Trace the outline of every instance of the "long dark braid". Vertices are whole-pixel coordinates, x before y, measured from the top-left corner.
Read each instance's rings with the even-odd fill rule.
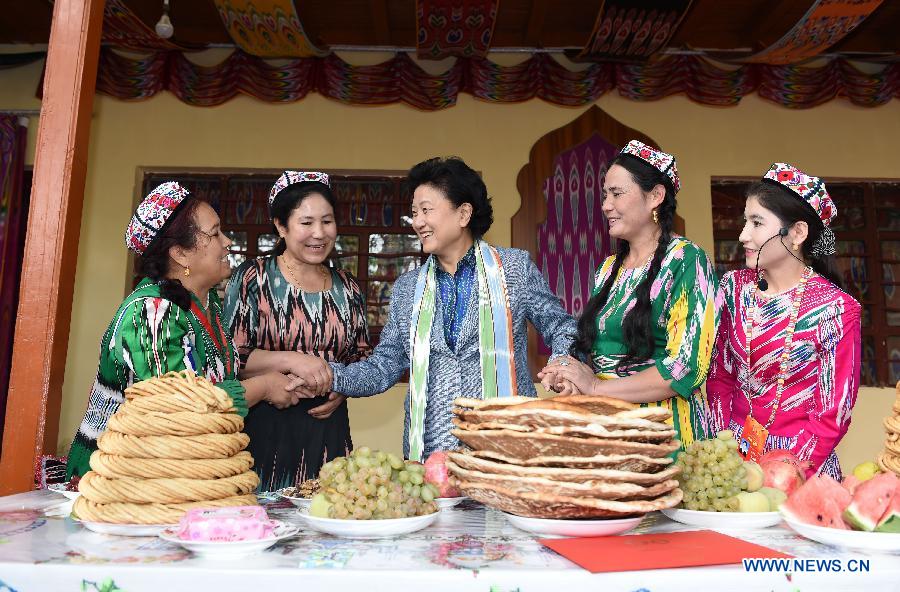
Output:
[[[677,205],[674,188],[667,176],[654,167],[631,155],[620,155],[610,164],[618,164],[628,171],[637,185],[645,192],[649,192],[658,184],[665,188],[665,197],[657,210],[658,224],[661,231],[656,249],[647,274],[636,289],[636,303],[623,320],[623,336],[627,351],[616,367],[616,373],[623,374],[629,366],[643,361],[651,356],[655,345],[651,328],[651,287],[659,272],[672,237],[675,213]],[[569,352],[574,356],[590,358],[592,348],[598,332],[596,318],[607,302],[610,292],[625,258],[631,250],[628,242],[620,240],[612,269],[600,291],[589,300],[578,322],[578,333]]]

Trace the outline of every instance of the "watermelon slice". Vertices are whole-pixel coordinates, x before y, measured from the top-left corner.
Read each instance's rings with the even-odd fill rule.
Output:
[[[816,475],[805,482],[800,488],[793,492],[786,502],[781,506],[781,510],[791,519],[811,525],[841,529],[849,529],[842,517],[843,511],[851,501],[851,494],[830,476]]]
[[[894,491],[894,496],[890,505],[881,518],[875,530],[878,532],[883,532],[900,533],[900,483]]]
[[[853,475],[845,475],[841,484],[852,496],[855,492],[856,488],[861,484],[861,481]]]
[[[882,517],[891,505],[900,480],[893,472],[886,472],[876,475],[871,479],[859,485],[854,494],[852,502],[844,512],[844,517],[856,530],[873,531],[879,524]]]

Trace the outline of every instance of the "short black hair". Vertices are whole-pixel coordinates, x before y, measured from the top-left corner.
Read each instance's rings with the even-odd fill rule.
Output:
[[[419,163],[410,169],[405,182],[405,187],[411,197],[419,185],[431,185],[441,191],[457,208],[465,203],[471,204],[473,211],[468,227],[474,238],[479,239],[489,230],[493,221],[493,208],[484,183],[480,176],[459,157],[435,157]]]

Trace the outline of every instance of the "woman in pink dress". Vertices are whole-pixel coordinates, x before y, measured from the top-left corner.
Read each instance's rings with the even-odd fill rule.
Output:
[[[740,443],[744,432],[757,431],[765,451],[784,448],[808,463],[807,476],[820,472],[841,479],[841,468],[834,450],[847,431],[858,391],[861,361],[860,303],[843,291],[834,260],[834,235],[830,227],[837,210],[822,181],[784,163],[774,163],[762,179],[748,187],[744,226],[739,239],[744,247],[748,268],[727,273],[720,282],[716,303],[721,312],[713,360],[707,382],[708,400],[717,429],[731,429]]]

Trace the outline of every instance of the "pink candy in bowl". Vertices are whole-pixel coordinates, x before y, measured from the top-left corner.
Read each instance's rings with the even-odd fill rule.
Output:
[[[187,541],[230,542],[259,540],[273,537],[276,523],[269,519],[264,509],[258,506],[232,507],[189,510],[181,519],[175,533],[179,539]]]

